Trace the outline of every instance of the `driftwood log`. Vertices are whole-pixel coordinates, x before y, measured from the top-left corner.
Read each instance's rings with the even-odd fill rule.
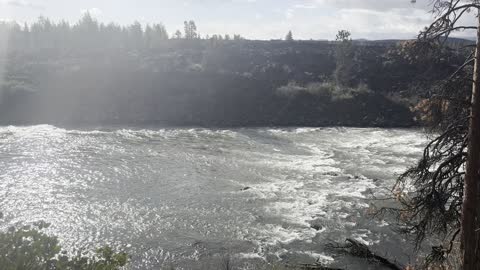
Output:
[[[382,256],[378,255],[371,251],[368,246],[356,240],[348,238],[344,244],[340,244],[336,243],[327,244],[327,248],[331,250],[339,251],[346,254],[360,258],[364,258],[374,263],[378,263],[383,265],[393,270],[401,270],[405,269],[396,263]],[[332,270],[336,268],[323,268],[319,264],[318,268],[304,268],[308,270],[320,269],[327,270]]]

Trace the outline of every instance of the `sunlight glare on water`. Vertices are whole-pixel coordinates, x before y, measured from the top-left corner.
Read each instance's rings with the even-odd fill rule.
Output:
[[[397,174],[416,162],[427,140],[421,132],[413,130],[340,128],[244,129],[221,130],[201,129],[123,129],[71,130],[45,125],[24,127],[0,127],[0,210],[6,214],[4,227],[43,220],[51,224],[47,232],[58,236],[65,248],[93,248],[107,244],[127,251],[133,258],[132,268],[139,269],[161,267],[174,263],[187,269],[204,267],[207,261],[228,254],[240,262],[249,263],[268,261],[319,261],[330,263],[341,260],[323,249],[327,240],[343,240],[349,236],[370,245],[375,245],[403,241],[388,225],[390,221],[372,220],[364,216],[369,206],[369,194],[374,188],[378,195],[392,187]],[[407,246],[394,245],[390,252],[401,260],[410,254]]]

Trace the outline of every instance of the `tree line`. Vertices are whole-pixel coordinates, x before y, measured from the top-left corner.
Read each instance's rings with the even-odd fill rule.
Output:
[[[192,40],[196,39],[217,40],[242,40],[244,38],[238,34],[231,35],[218,35],[220,34],[201,36],[198,30],[196,24],[193,20],[185,21],[183,32],[178,30],[171,34],[169,34],[165,26],[161,23],[148,24],[144,26],[140,22],[136,21],[130,25],[124,26],[114,23],[105,24],[98,21],[87,12],[77,23],[71,24],[66,21],[55,22],[45,17],[40,17],[35,23],[21,25],[16,22],[0,22],[0,40],[5,41],[0,43],[0,49],[7,50],[36,50],[62,48],[67,49],[84,48],[131,49],[152,49],[160,47],[169,39],[181,39]]]

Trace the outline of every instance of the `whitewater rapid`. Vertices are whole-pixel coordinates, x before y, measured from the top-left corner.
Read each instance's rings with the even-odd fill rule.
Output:
[[[420,130],[340,128],[293,128],[285,129],[251,128],[212,130],[196,128],[115,128],[67,129],[46,125],[22,127],[12,126],[0,127],[0,210],[6,216],[0,222],[0,230],[13,225],[27,224],[42,220],[51,224],[46,233],[58,236],[63,246],[69,249],[91,249],[107,244],[131,254],[133,269],[156,269],[173,265],[183,269],[209,269],[227,256],[244,269],[271,262],[321,262],[334,265],[351,265],[359,262],[333,254],[324,248],[325,243],[351,237],[380,250],[388,247],[388,252],[400,260],[407,260],[412,248],[394,231],[389,220],[369,219],[366,214],[374,196],[383,196],[393,186],[396,176],[417,161],[427,140]]]

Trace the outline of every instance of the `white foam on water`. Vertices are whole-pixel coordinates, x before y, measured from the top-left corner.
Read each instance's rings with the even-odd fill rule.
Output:
[[[353,238],[367,245],[379,243],[370,239],[371,232],[358,227],[359,212],[353,210],[368,209],[369,205],[366,201],[368,190],[376,190],[383,185],[389,185],[387,179],[395,179],[395,173],[403,172],[411,161],[414,160],[423,146],[424,142],[419,135],[410,131],[370,130],[362,129],[307,129],[280,130],[274,129],[267,130],[270,134],[291,140],[297,149],[306,152],[296,154],[275,151],[267,154],[252,152],[247,162],[275,169],[274,174],[263,182],[253,185],[249,192],[262,199],[269,201],[264,209],[270,216],[280,218],[286,224],[262,226],[256,229],[259,234],[260,244],[267,245],[287,244],[297,240],[309,242],[317,235],[333,230],[349,230]],[[362,175],[363,172],[387,177],[379,181]],[[333,261],[332,257],[317,256],[327,262]],[[312,228],[312,222],[320,222],[319,226]],[[388,222],[382,222],[379,226],[387,226]]]
[[[307,152],[304,154],[286,154],[276,151],[273,153],[268,153],[258,152],[250,153],[251,163],[255,165],[265,166],[273,168],[284,169],[298,171],[303,173],[307,172],[316,173],[340,173],[342,169],[337,166],[338,162],[333,159],[333,153],[330,151],[325,151],[314,145],[308,144],[301,144],[296,146]]]
[[[104,135],[111,134],[111,132],[99,130],[69,130],[68,129],[67,134],[76,135]]]
[[[364,192],[368,189],[375,187],[372,181],[366,178],[350,179],[350,182],[338,183],[330,176],[323,176],[325,179],[299,180],[293,180],[262,183],[254,186],[252,190],[253,194],[259,194],[261,198],[274,200],[266,206],[267,212],[273,215],[280,216],[286,221],[292,224],[297,224],[310,229],[310,222],[317,217],[321,217],[332,220],[339,219],[339,223],[346,223],[348,217],[348,213],[339,214],[338,212],[345,208],[355,207],[360,208],[367,208],[368,204],[359,202],[353,198],[365,198]],[[305,185],[310,186],[305,189]]]
[[[296,128],[294,131],[296,134],[309,133],[315,132],[320,130],[322,128]]]
[[[272,224],[266,224],[257,229],[256,227],[255,231],[259,232],[257,241],[262,245],[273,246],[277,246],[279,243],[284,244],[288,244],[294,241],[301,240],[305,240],[310,239],[315,236],[317,232],[313,229],[305,228],[294,226],[285,228],[280,225]]]
[[[289,128],[287,129],[267,129],[268,132],[272,134],[300,134],[317,132],[318,131],[323,129],[325,128]]]
[[[370,231],[369,231],[365,233],[356,233],[352,235],[352,238],[365,245],[370,246],[376,243],[376,241],[369,240],[369,235]]]
[[[29,138],[40,138],[43,136],[55,137],[56,136],[62,136],[66,134],[67,130],[62,128],[58,128],[54,126],[50,125],[37,125],[35,126],[12,126],[0,127],[0,134],[8,134],[13,135],[18,137]]]
[[[259,253],[252,252],[250,253],[238,253],[234,256],[241,259],[260,259],[266,261],[265,256],[260,255]]]

